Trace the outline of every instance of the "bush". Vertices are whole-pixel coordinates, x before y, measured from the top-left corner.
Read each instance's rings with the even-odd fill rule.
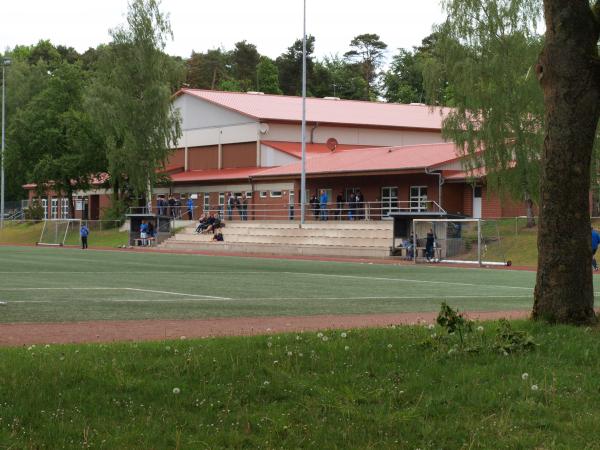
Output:
[[[31,202],[28,208],[24,210],[26,220],[41,221],[44,219],[44,209],[42,205],[39,201],[35,200]]]

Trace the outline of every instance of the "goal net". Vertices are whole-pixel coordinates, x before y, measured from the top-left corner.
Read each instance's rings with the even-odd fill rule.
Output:
[[[431,262],[441,262],[463,264],[494,265],[512,265],[507,259],[502,244],[502,240],[498,222],[494,220],[470,219],[413,219],[413,245],[415,246],[414,259],[416,263]],[[427,241],[430,234],[433,234],[433,248],[428,248]]]
[[[74,244],[79,243],[79,231],[81,223],[81,219],[53,219],[44,221],[40,237],[36,245],[49,246],[63,246],[67,242]]]

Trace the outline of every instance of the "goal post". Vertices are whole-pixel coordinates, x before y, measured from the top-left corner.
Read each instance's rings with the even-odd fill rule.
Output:
[[[512,265],[507,259],[502,244],[500,229],[496,220],[471,219],[418,219],[414,218],[412,226],[413,241],[412,246],[417,250],[413,252],[414,263],[435,262],[441,262],[459,264],[473,264],[481,266],[499,265],[498,266]],[[427,235],[433,233],[434,247],[427,252]]]
[[[49,219],[44,221],[40,237],[36,245],[43,246],[64,246],[67,240],[74,240],[78,235],[81,223],[81,219]]]

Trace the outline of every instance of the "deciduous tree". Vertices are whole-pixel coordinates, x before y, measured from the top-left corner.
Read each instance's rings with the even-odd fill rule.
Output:
[[[180,119],[173,107],[171,100],[173,81],[182,75],[174,61],[163,52],[167,39],[172,36],[168,17],[161,13],[157,0],[132,0],[129,6],[126,25],[111,31],[113,40],[108,51],[100,59],[95,81],[90,90],[87,104],[104,136],[107,150],[108,171],[113,188],[115,200],[119,200],[119,194],[126,184],[139,197],[144,197],[157,180],[158,170],[163,166],[181,134]]]

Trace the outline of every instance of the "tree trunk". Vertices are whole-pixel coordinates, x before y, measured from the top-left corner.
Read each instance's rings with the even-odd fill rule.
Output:
[[[595,322],[591,259],[591,240],[589,202],[591,156],[600,110],[600,75],[597,46],[600,26],[587,0],[544,0],[546,28],[546,40],[536,71],[544,93],[546,128],[542,160],[541,195],[538,241],[538,267],[532,318],[560,323],[585,324]]]
[[[526,192],[525,195],[526,208],[527,208],[526,212],[527,216],[527,228],[531,228],[535,227],[536,223],[534,214],[533,209],[534,204],[528,192]]]

